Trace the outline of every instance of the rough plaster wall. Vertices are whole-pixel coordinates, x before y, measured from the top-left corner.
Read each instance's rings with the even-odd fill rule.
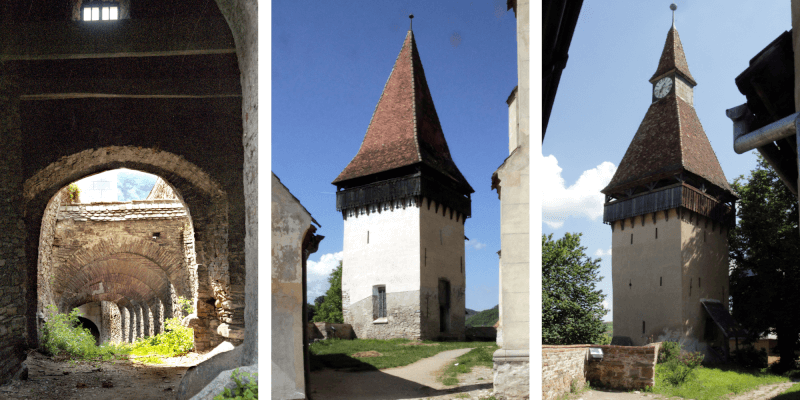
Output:
[[[420,285],[421,333],[423,340],[432,339],[444,334],[454,335],[463,340],[465,336],[465,272],[466,268],[464,222],[448,209],[443,210],[443,206],[436,207],[432,201],[429,209],[427,199],[423,199],[420,209]],[[450,309],[448,325],[449,329],[445,332],[440,332],[438,286],[439,279],[446,279],[450,284]]]
[[[254,0],[216,0],[221,12],[227,20],[235,42],[240,73],[242,96],[241,119],[243,123],[243,131],[242,142],[244,151],[243,170],[245,212],[244,263],[246,271],[246,282],[244,278],[238,283],[243,293],[244,307],[237,311],[243,315],[245,327],[242,360],[243,365],[257,364],[258,356],[258,306],[258,189],[257,185],[258,177],[258,2]]]
[[[689,84],[682,78],[676,75],[675,89],[677,95],[691,105],[693,105],[693,90]]]
[[[21,136],[18,97],[13,95],[13,88],[5,75],[0,75],[0,138],[0,151],[3,155],[0,164],[0,205],[0,282],[0,383],[4,383],[20,370],[24,359],[26,341],[35,342],[36,336],[28,337],[28,329],[35,329],[36,294],[26,293],[27,281],[36,278],[35,270],[33,276],[26,274],[26,255],[25,248],[26,234],[22,208],[22,181]],[[27,312],[35,315],[28,315],[29,320],[25,321]]]
[[[529,349],[529,249],[530,245],[529,236],[530,229],[528,219],[530,210],[529,203],[529,152],[527,144],[518,148],[497,171],[497,175],[500,180],[501,196],[501,219],[502,279],[500,283],[501,298],[503,341],[504,349]]]
[[[636,346],[645,345],[651,335],[654,340],[666,331],[680,330],[681,326],[681,273],[681,225],[676,209],[668,210],[668,216],[662,211],[656,213],[656,221],[654,225],[651,214],[644,215],[644,226],[642,226],[642,216],[636,217],[632,225],[630,219],[615,222],[612,234],[612,268],[614,336],[619,337],[629,337]],[[645,321],[645,334],[642,333],[642,321]],[[656,239],[656,227],[659,231]]]
[[[272,267],[271,271],[272,303],[271,315],[272,321],[272,398],[289,399],[305,398],[305,386],[302,336],[303,332],[302,303],[302,241],[311,224],[311,216],[273,173],[272,178]]]
[[[350,308],[352,316],[351,322],[345,322],[351,325],[357,338],[387,339],[396,338],[402,338],[417,340],[421,339],[420,326],[420,293],[418,289],[413,291],[386,293],[386,299],[387,317],[386,322],[376,322],[373,318],[373,302],[371,296],[351,304]],[[426,340],[430,338],[421,338]]]
[[[343,266],[342,289],[348,291],[351,304],[371,297],[374,285],[385,285],[386,294],[419,290],[420,280],[420,259],[425,256],[420,254],[420,208],[414,199],[404,199],[372,206],[360,208],[345,211],[347,216],[344,221]]]
[[[56,222],[59,208],[64,201],[68,201],[68,195],[65,189],[62,189],[50,200],[46,208],[42,219],[39,243],[37,283],[38,300],[37,305],[37,314],[42,315],[43,319],[37,318],[39,332],[41,332],[42,324],[48,318],[49,314],[45,311],[51,306],[57,306],[53,292],[53,244],[56,228]]]
[[[682,311],[681,320],[684,330],[684,336],[682,340],[686,349],[690,351],[706,351],[706,344],[704,338],[705,325],[708,316],[699,299],[714,299],[722,302],[724,308],[727,309],[729,291],[728,270],[729,266],[728,255],[727,229],[720,229],[720,224],[714,224],[706,218],[698,218],[697,214],[686,211],[680,218],[682,270],[681,299]],[[705,356],[710,357],[710,353]]]

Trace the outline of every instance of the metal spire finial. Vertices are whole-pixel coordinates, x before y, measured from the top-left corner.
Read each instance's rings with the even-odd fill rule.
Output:
[[[675,28],[675,10],[677,9],[677,5],[674,3],[673,2],[670,6],[670,8],[672,11],[672,28]]]
[[[413,26],[413,21],[414,15],[412,14],[409,15],[410,23],[410,30],[412,30]]]

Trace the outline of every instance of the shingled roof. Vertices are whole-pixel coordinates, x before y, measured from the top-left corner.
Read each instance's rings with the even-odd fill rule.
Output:
[[[665,74],[675,70],[679,72],[694,86],[696,83],[689,70],[685,55],[677,29],[673,26],[668,32],[667,37],[657,69],[650,81],[652,84],[658,78]]]
[[[728,193],[733,194],[693,106],[678,96],[674,89],[669,95],[652,103],[608,186],[600,192],[611,195],[665,178],[670,178],[685,171],[698,176]],[[677,31],[673,26],[669,32],[655,77],[676,68],[687,77],[691,78]]]
[[[374,112],[361,146],[356,155],[332,183],[339,186],[346,181],[416,164],[423,164],[451,179],[456,186],[468,193],[474,192],[453,161],[438,118],[426,79],[414,38],[413,32],[409,30],[395,64]]]

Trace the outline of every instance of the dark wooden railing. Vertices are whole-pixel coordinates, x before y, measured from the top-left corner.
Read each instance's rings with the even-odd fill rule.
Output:
[[[606,203],[604,207],[603,223],[608,223],[645,214],[681,207],[712,219],[727,226],[733,226],[735,219],[735,214],[733,208],[727,204],[723,203],[691,186],[684,184],[644,194],[627,199]]]

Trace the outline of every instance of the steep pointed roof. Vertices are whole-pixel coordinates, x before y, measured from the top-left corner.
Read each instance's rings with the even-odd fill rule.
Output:
[[[664,98],[652,103],[609,184],[600,192],[609,195],[662,179],[671,177],[685,171],[695,174],[728,193],[733,194],[716,156],[697,116],[694,107],[676,95],[674,91]]]
[[[409,30],[395,64],[374,112],[361,146],[356,155],[332,183],[337,185],[349,180],[416,164],[424,164],[451,179],[455,185],[467,193],[474,192],[453,161],[439,121],[429,89],[412,31]]]
[[[668,32],[667,37],[657,69],[650,81],[652,84],[658,78],[672,70],[676,70],[694,86],[696,83],[689,70],[688,65],[677,29],[673,25]]]

